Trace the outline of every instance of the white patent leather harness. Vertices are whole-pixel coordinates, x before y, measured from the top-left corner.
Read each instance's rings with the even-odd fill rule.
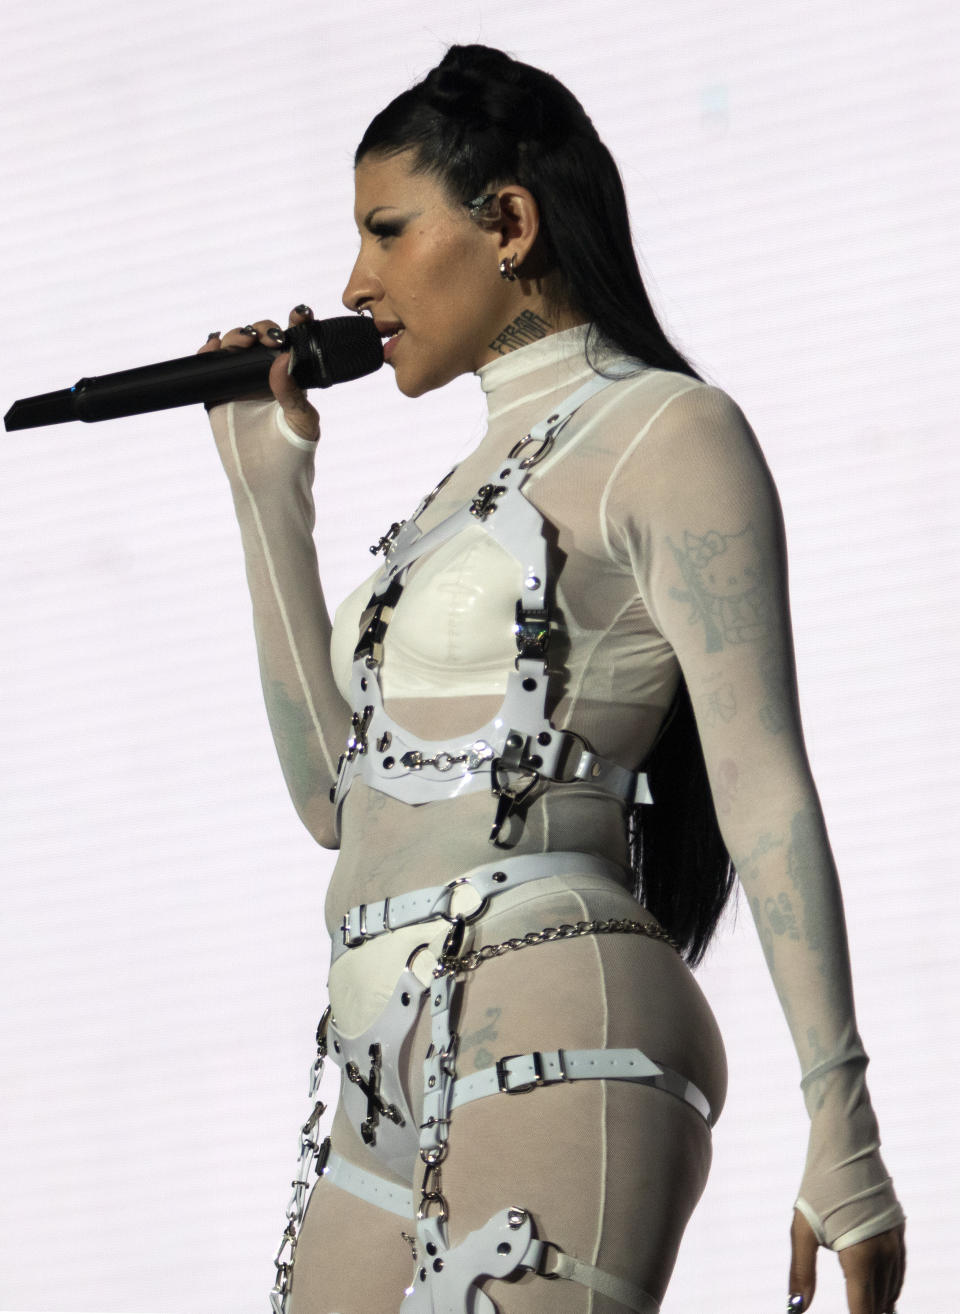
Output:
[[[550,637],[548,555],[542,515],[522,492],[531,468],[549,452],[577,410],[605,387],[637,370],[636,362],[618,362],[611,377],[596,375],[519,442],[472,499],[427,532],[421,532],[416,519],[431,499],[426,499],[409,520],[393,527],[380,543],[386,558],[361,623],[362,633],[354,654],[351,676],[352,725],[331,797],[339,817],[344,799],[358,775],[367,786],[413,806],[488,789],[500,799],[491,839],[495,842],[508,812],[538,779],[586,782],[629,805],[650,801],[645,776],[593,753],[578,734],[556,730],[545,713],[548,687],[546,658]],[[472,733],[439,741],[421,739],[394,721],[385,710],[380,675],[386,629],[414,562],[471,525],[478,525],[523,566],[523,592],[515,607],[516,660],[508,674],[504,700],[495,715]]]
[[[352,726],[331,795],[338,816],[355,780],[412,806],[488,789],[498,799],[490,840],[496,846],[504,821],[538,781],[588,783],[628,807],[652,801],[645,776],[595,754],[579,735],[557,729],[546,716],[551,584],[543,516],[522,492],[531,468],[549,452],[577,410],[610,383],[637,372],[639,362],[622,360],[584,385],[518,443],[472,500],[424,533],[416,521],[438,490],[422,502],[409,521],[393,525],[374,550],[386,555],[364,615],[351,671]],[[301,1132],[300,1166],[287,1212],[288,1226],[275,1262],[278,1276],[271,1298],[274,1314],[284,1314],[312,1161],[322,1177],[365,1201],[409,1219],[416,1212],[415,1273],[400,1308],[404,1314],[495,1314],[496,1307],[479,1286],[484,1277],[506,1277],[526,1271],[573,1280],[641,1314],[655,1314],[660,1305],[647,1293],[627,1281],[565,1254],[558,1246],[538,1238],[528,1210],[505,1208],[454,1248],[449,1245],[440,1177],[453,1109],[489,1095],[519,1093],[557,1082],[604,1078],[653,1086],[683,1101],[709,1124],[711,1107],[695,1084],[636,1049],[559,1050],[504,1056],[490,1068],[458,1079],[456,1072],[457,1037],[451,1018],[464,931],[500,893],[528,882],[569,873],[604,873],[616,881],[620,870],[594,855],[550,852],[517,856],[505,854],[446,883],[350,908],[333,945],[333,961],[375,937],[419,923],[452,924],[439,959],[422,945],[411,954],[385,1007],[361,1035],[344,1036],[328,1008],[317,1031],[318,1051],[311,1073],[310,1096],[315,1099],[329,1044],[342,1071],[341,1096],[345,1111],[369,1148],[398,1175],[409,1178],[418,1155],[425,1170],[418,1206],[415,1193],[340,1158],[316,1132],[324,1106],[318,1101]],[[517,654],[498,713],[471,734],[435,741],[421,739],[394,721],[385,709],[380,677],[386,631],[414,561],[476,523],[523,567],[523,592],[514,609]],[[399,1080],[399,1055],[429,992],[432,1042],[425,1060],[423,1121],[417,1124]],[[422,949],[430,962],[415,964]]]

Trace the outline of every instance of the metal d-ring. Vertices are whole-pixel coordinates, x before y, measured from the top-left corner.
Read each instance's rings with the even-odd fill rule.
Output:
[[[546,456],[553,446],[555,435],[551,430],[544,437],[538,440],[528,433],[515,444],[508,454],[508,459],[517,459],[519,455],[528,444],[539,441],[537,449],[534,454],[519,461],[519,468],[525,470],[530,468]]]
[[[485,911],[488,903],[488,898],[484,896],[478,896],[481,900],[477,908],[472,912],[466,914],[442,912],[441,916],[450,923],[461,921],[466,924],[473,922]],[[448,883],[446,887],[451,893],[448,903],[448,909],[452,902],[456,887],[465,884],[469,884],[469,877],[460,877]],[[479,893],[470,886],[474,893]]]

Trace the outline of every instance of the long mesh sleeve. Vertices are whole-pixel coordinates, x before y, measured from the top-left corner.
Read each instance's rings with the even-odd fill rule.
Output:
[[[606,497],[611,550],[633,570],[650,613],[680,660],[695,711],[720,827],[747,896],[800,1062],[804,1097],[811,1122],[809,1148],[798,1204],[822,1242],[838,1249],[897,1225],[903,1216],[879,1152],[879,1135],[864,1076],[867,1060],[857,1031],[841,892],[804,746],[798,708],[790,626],[784,537],[778,497],[754,436],[738,407],[719,388],[697,386],[679,391],[652,427],[623,454]]]
[[[233,402],[213,408],[210,418],[219,454],[229,479],[240,529],[252,606],[260,671],[268,716],[287,786],[300,818],[320,844],[335,848],[334,816],[329,797],[349,719],[349,710],[335,687],[330,661],[331,623],[322,592],[312,531],[315,519],[312,492],[315,444],[299,437],[288,427],[278,405],[272,401]]]

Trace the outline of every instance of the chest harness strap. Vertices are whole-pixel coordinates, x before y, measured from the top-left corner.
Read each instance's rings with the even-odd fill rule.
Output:
[[[363,617],[351,673],[352,724],[331,797],[339,814],[348,791],[358,774],[367,786],[413,806],[489,789],[500,799],[490,839],[494,844],[510,811],[539,780],[588,783],[629,806],[651,801],[645,776],[593,753],[578,734],[557,730],[546,716],[548,684],[546,658],[551,631],[547,546],[541,514],[522,492],[531,468],[552,449],[562,431],[584,403],[619,378],[636,372],[636,362],[615,362],[615,377],[595,376],[520,440],[472,500],[424,533],[416,521],[431,499],[427,497],[411,518],[380,539],[386,558]],[[395,722],[385,710],[380,677],[386,631],[414,561],[467,528],[480,526],[523,567],[523,594],[516,600],[514,631],[517,653],[500,710],[484,725],[469,734],[439,741],[421,739]]]

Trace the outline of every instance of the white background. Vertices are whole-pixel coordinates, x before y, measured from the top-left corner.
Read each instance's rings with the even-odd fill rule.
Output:
[[[781,489],[789,535],[801,690],[809,747],[845,883],[859,1010],[888,1160],[910,1219],[910,1275],[901,1314],[951,1314],[956,1304],[957,1074],[957,622],[958,76],[960,13],[952,0],[751,0],[735,6],[692,0],[497,5],[465,0],[339,6],[47,1],[1,9],[3,403],[99,373],[191,352],[208,334],[305,301],[333,315],[353,256],[351,152],[370,116],[459,40],[487,40],[555,73],[581,97],[622,166],[645,271],[668,328],[705,375],[735,396],[756,428]],[[321,905],[331,859],[303,832],[287,799],[262,711],[237,530],[201,409],[0,436],[1,919],[0,934],[0,1309],[254,1314],[266,1308],[326,971]],[[732,1080],[708,1190],[689,1229],[664,1314],[759,1314],[784,1307],[787,1288],[787,1229],[807,1137],[796,1064],[747,914],[729,922],[700,976],[727,1038]],[[366,547],[476,439],[482,411],[474,378],[412,403],[397,395],[389,371],[324,395],[317,540],[332,604],[370,567]],[[844,1308],[835,1257],[822,1253],[819,1311]]]

